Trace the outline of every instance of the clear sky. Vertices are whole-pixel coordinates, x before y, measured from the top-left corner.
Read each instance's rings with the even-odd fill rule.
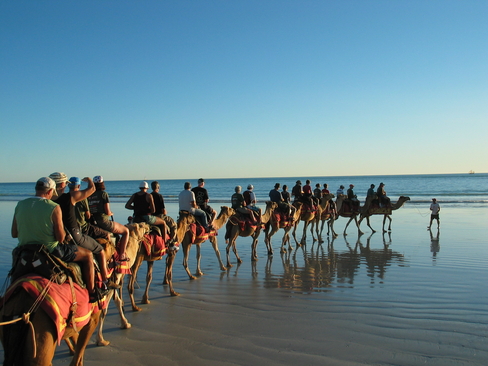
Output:
[[[198,178],[419,174],[488,172],[488,1],[414,0],[274,1],[193,1],[15,1],[0,1],[0,182],[32,181],[58,170],[72,177],[102,175],[108,180],[158,178]]]

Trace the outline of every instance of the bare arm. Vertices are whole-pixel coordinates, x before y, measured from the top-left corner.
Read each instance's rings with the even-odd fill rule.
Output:
[[[134,208],[134,207],[133,203],[135,198],[135,194],[133,194],[127,202],[125,206],[126,209],[133,210]]]
[[[81,181],[88,182],[88,186],[86,189],[77,191],[70,191],[72,203],[74,204],[87,198],[92,195],[95,191],[95,186],[91,178],[87,177],[83,178]]]
[[[53,225],[54,235],[56,239],[59,243],[63,243],[65,239],[66,235],[65,231],[64,230],[64,226],[62,220],[62,214],[61,207],[58,205],[53,211],[52,217]]]
[[[110,208],[110,202],[109,204],[108,202],[104,204],[104,208],[105,214],[109,216],[113,216],[113,213]]]

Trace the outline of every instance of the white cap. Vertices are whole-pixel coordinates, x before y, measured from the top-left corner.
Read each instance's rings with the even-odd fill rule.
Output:
[[[93,180],[94,183],[103,183],[104,181],[103,177],[99,175],[98,175],[94,177]]]
[[[139,188],[143,188],[148,189],[149,187],[147,182],[145,181],[141,181],[139,185]]]
[[[56,184],[53,179],[52,179],[48,177],[42,177],[41,179],[40,177],[36,183],[36,189],[43,189],[41,188],[48,189],[54,189],[56,188]]]

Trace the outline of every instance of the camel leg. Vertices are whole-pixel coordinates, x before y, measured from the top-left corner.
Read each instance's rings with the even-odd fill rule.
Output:
[[[166,282],[169,286],[170,290],[170,295],[173,296],[179,296],[180,294],[175,291],[174,290],[172,282],[172,272],[174,261],[176,257],[176,251],[172,250],[174,251],[168,251],[167,257],[166,260],[166,265],[165,276]]]
[[[214,250],[215,253],[218,261],[219,261],[220,269],[223,271],[227,271],[227,269],[224,264],[221,258],[221,256],[218,245],[217,237],[213,236],[214,237],[210,237],[210,241]]]
[[[296,234],[297,228],[299,224],[299,221],[297,221],[294,226],[292,233],[292,235],[294,239],[297,246],[300,246],[300,244],[297,239]]]
[[[343,235],[346,236],[347,234],[346,232],[348,227],[350,223],[354,218],[354,216],[350,217],[346,225],[344,230]]]
[[[257,249],[258,239],[260,233],[259,228],[258,231],[257,229],[252,237],[253,239],[251,250],[252,255],[251,260],[254,261],[258,261]]]
[[[279,228],[274,226],[272,226],[270,231],[269,234],[265,233],[267,237],[265,240],[267,246],[268,256],[272,256],[274,254],[272,246],[272,242],[271,240],[274,235],[275,235]],[[283,251],[283,246],[281,250]]]
[[[196,262],[197,262],[195,275],[197,276],[201,276],[204,274],[201,270],[201,245],[199,244],[195,244],[196,246]]]
[[[90,339],[98,324],[100,317],[100,313],[94,314],[92,313],[90,320],[81,330],[76,345],[75,354],[69,366],[83,366],[83,359],[84,353]]]
[[[191,280],[197,279],[196,278],[196,277],[192,275],[188,267],[188,258],[191,247],[192,244],[187,242],[187,238],[185,238],[182,243],[183,249],[183,256],[184,254],[183,261],[183,265],[186,272],[190,279]]]
[[[371,227],[370,222],[370,215],[363,217],[359,220],[359,226],[365,217],[366,218],[367,226],[371,229],[372,233],[373,233],[377,232]]]
[[[134,263],[131,268],[132,275],[129,278],[127,289],[128,289],[129,296],[133,311],[141,311],[142,309],[135,304],[134,294],[135,288],[134,290],[136,280],[137,278],[137,274],[143,261],[143,256],[138,254]]]
[[[127,329],[131,328],[131,324],[128,321],[124,314],[123,307],[123,301],[121,295],[120,295],[118,290],[114,290],[113,293],[114,301],[119,312],[119,313],[121,320],[121,328],[123,329]],[[118,280],[117,283],[121,284],[123,275],[121,275],[120,278],[120,283]],[[119,276],[116,277],[119,278]]]
[[[304,221],[304,226],[303,231],[302,238],[299,244],[298,245],[300,246],[306,243],[306,231],[308,227],[309,223],[309,221]]]
[[[149,295],[149,290],[153,277],[153,271],[154,261],[147,261],[147,266],[146,285],[145,292],[144,292],[141,303],[144,304],[150,304]]]
[[[290,252],[293,251],[293,247],[291,245],[290,237],[289,232],[290,231],[285,229],[285,233],[282,240],[282,244],[281,253],[286,253],[286,249],[285,248],[287,242],[288,244],[288,249]]]
[[[234,253],[236,257],[236,259],[238,263],[242,263],[242,261],[238,255],[238,253],[236,245],[236,239],[234,239],[232,243],[232,248]]]
[[[333,216],[332,214],[331,217],[328,222],[328,236],[329,234],[329,228],[331,232],[333,237],[336,238],[338,237],[338,234],[335,232],[334,227],[335,220]]]
[[[390,216],[388,215],[384,215],[383,226],[383,231],[384,233],[387,232],[384,228],[386,220],[387,219],[389,220],[388,231],[391,231],[391,222],[392,220]]]

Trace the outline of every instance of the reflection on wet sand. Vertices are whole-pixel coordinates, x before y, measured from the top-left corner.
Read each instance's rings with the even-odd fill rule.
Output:
[[[392,243],[391,233],[383,234],[382,247],[377,249],[371,247],[371,240],[374,234],[365,239],[359,236],[354,244],[350,244],[346,236],[341,239],[328,239],[327,245],[315,244],[310,247],[306,246],[299,247],[291,253],[281,253],[282,272],[277,270],[280,266],[272,265],[277,258],[269,257],[265,269],[265,279],[264,286],[268,288],[286,288],[294,291],[306,293],[329,291],[333,287],[353,287],[356,277],[365,273],[370,279],[371,286],[379,280],[378,284],[383,283],[388,268],[393,264],[404,266],[406,262],[404,255],[389,248]],[[343,240],[348,250],[338,250],[333,247]]]
[[[437,230],[435,237],[431,229],[428,230],[430,234],[431,245],[430,247],[432,254],[432,259],[435,264],[437,254],[440,250],[440,243],[439,241],[440,231],[438,227]]]

